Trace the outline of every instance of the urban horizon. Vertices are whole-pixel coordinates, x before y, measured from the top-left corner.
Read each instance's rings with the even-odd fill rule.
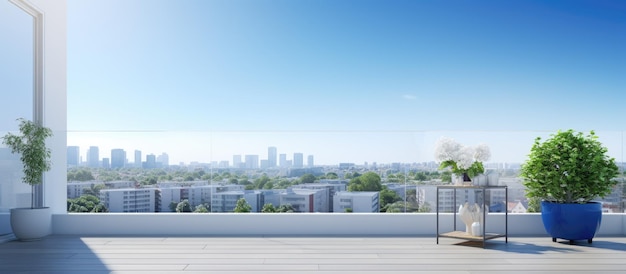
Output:
[[[161,155],[166,152],[169,165],[202,163],[207,164],[227,161],[232,164],[234,155],[259,155],[259,160],[268,159],[268,147],[278,147],[277,155],[284,154],[293,160],[293,154],[303,153],[305,165],[308,155],[314,155],[314,164],[322,166],[335,165],[339,163],[353,163],[357,164],[372,163],[384,164],[395,163],[422,163],[435,161],[434,153],[437,140],[442,137],[449,137],[464,145],[473,146],[484,144],[490,148],[491,158],[485,163],[520,163],[524,162],[536,137],[547,140],[553,132],[545,131],[366,131],[274,132],[187,132],[183,131],[169,132],[140,132],[67,132],[67,144],[80,147],[80,156],[84,162],[88,159],[86,153],[89,147],[98,144],[100,158],[110,158],[110,151],[114,149],[122,149],[126,152],[128,162],[134,162],[134,150],[142,151],[142,162],[146,155]],[[624,131],[595,131],[598,138],[608,150],[608,154],[619,162],[624,162]]]

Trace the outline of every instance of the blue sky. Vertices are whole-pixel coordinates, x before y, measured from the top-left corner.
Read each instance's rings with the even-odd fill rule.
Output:
[[[444,134],[471,142],[485,142],[492,146],[493,161],[511,161],[524,155],[535,136],[562,129],[605,131],[623,152],[621,135],[626,108],[626,1],[495,1],[269,0],[175,1],[68,0],[68,145],[92,146],[108,140],[110,148],[141,149],[145,154],[167,152],[174,162],[232,160],[232,154],[267,154],[267,146],[277,146],[280,153],[300,152],[315,155],[318,163],[416,161],[427,160],[437,137]],[[525,144],[515,153],[506,152],[513,137],[521,138]],[[98,136],[86,134],[98,130]]]

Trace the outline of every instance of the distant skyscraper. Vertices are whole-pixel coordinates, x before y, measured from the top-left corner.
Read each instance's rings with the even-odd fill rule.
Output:
[[[283,167],[288,167],[287,157],[286,154],[280,154],[279,157],[279,166],[285,168]]]
[[[169,165],[169,157],[167,153],[163,153],[157,157],[157,163],[160,163],[162,167],[168,167]]]
[[[312,155],[308,155],[307,160],[307,166],[310,167],[314,167],[314,156]]]
[[[90,146],[87,152],[87,166],[90,167],[100,167],[99,148],[96,146]]]
[[[149,169],[156,168],[156,157],[154,154],[150,154],[146,156],[146,161],[143,165],[143,167]]]
[[[109,158],[103,158],[102,161],[102,167],[106,169],[110,168],[110,162]]]
[[[276,167],[277,165],[277,148],[275,147],[268,147],[268,167],[271,168]]]
[[[134,153],[134,166],[140,168],[142,167],[142,152],[139,150],[135,150]]]
[[[258,169],[259,167],[259,156],[257,155],[245,155],[245,167],[249,169]]]
[[[294,167],[299,168],[303,167],[303,154],[301,153],[294,153],[293,164]]]
[[[75,167],[79,165],[80,163],[80,148],[77,146],[68,146],[67,149],[67,163],[68,167]]]
[[[111,152],[111,168],[121,168],[125,167],[126,159],[126,152],[122,149],[112,149]]]
[[[241,168],[242,166],[241,167],[242,161],[242,156],[240,155],[233,155],[233,167],[236,168]]]

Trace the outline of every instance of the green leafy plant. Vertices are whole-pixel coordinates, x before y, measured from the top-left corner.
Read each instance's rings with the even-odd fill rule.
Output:
[[[575,132],[571,129],[566,131],[559,131],[543,142],[540,137],[536,138],[527,160],[522,166],[520,175],[524,180],[524,184],[526,188],[526,196],[530,198],[537,198],[547,201],[561,203],[586,203],[598,197],[604,197],[609,194],[616,183],[613,179],[618,175],[618,169],[614,159],[607,155],[607,148],[603,147],[593,131],[586,135],[581,132]]]
[[[45,140],[53,135],[50,129],[37,124],[35,122],[21,118],[19,118],[19,135],[8,133],[2,137],[2,143],[6,145],[11,149],[12,153],[16,153],[20,154],[20,159],[23,165],[23,176],[22,181],[27,184],[34,186],[43,183],[43,173],[51,169],[51,160],[50,162],[51,152],[46,146]],[[31,207],[34,207],[35,200],[31,198]],[[33,191],[30,195],[34,195]]]

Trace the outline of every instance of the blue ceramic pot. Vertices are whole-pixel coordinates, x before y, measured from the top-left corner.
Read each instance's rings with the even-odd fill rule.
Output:
[[[602,207],[601,203],[595,202],[591,202],[584,204],[567,204],[542,201],[542,219],[545,229],[552,237],[554,242],[558,238],[572,241],[577,240],[587,240],[590,244],[594,236],[601,223],[602,211]]]

